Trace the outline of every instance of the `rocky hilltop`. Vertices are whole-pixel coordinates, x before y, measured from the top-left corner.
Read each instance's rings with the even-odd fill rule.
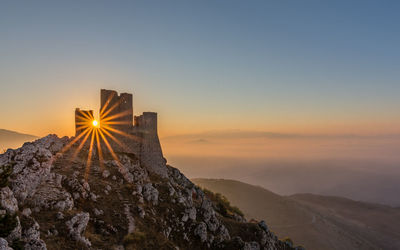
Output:
[[[167,165],[167,176],[158,174],[141,165],[139,160],[133,154],[117,153],[118,161],[106,155],[101,163],[95,151],[93,160],[90,165],[87,158],[89,149],[84,147],[76,155],[77,144],[64,153],[59,153],[73,138],[59,138],[53,134],[30,143],[25,143],[21,148],[7,151],[0,156],[0,249],[294,249],[291,245],[278,240],[263,221],[248,223],[236,210],[212,200],[198,187],[189,180],[177,169]]]

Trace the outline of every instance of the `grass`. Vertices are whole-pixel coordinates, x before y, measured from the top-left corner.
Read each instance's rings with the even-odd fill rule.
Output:
[[[123,240],[124,245],[132,244],[133,243],[142,242],[146,240],[146,234],[142,232],[138,231],[129,234],[124,237]]]
[[[137,230],[137,231],[127,235],[123,238],[123,244],[126,250],[127,249],[176,249],[174,244],[164,237],[158,233],[156,232],[145,232]]]

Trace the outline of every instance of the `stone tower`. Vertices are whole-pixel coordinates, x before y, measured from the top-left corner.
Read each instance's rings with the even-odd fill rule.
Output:
[[[89,118],[94,119],[93,112],[93,110],[82,110],[78,108],[76,108],[75,113],[75,126],[76,132],[75,136],[79,136],[79,134],[83,132],[87,126],[87,125],[84,124],[87,123]]]
[[[134,154],[147,169],[160,175],[166,177],[167,175],[166,161],[163,155],[158,135],[157,126],[157,113],[153,112],[145,112],[141,115],[137,116],[133,116],[133,99],[132,94],[126,93],[122,93],[118,95],[117,91],[101,89],[100,94],[100,130],[106,130],[111,134],[113,138],[106,138],[113,151],[117,153],[127,153]],[[82,132],[82,117],[93,117],[93,110],[88,111],[76,109],[75,113],[76,129],[76,137]],[[105,152],[109,151],[108,148],[104,148],[104,143],[100,145]],[[111,127],[111,131],[106,129]],[[118,140],[117,143],[114,139]]]

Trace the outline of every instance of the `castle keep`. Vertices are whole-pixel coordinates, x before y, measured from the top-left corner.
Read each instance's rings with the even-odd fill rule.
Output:
[[[151,171],[166,176],[166,161],[163,156],[157,130],[157,113],[153,112],[145,112],[141,115],[137,116],[133,116],[133,99],[132,94],[126,93],[122,93],[118,95],[117,91],[101,89],[100,124],[100,129],[105,128],[112,136],[107,136],[107,132],[103,134],[115,153],[125,153],[134,154],[139,160],[141,164]],[[75,111],[76,137],[85,130],[81,126],[83,120],[88,118],[94,119],[92,110],[80,110],[78,107]],[[102,149],[106,151],[108,150],[102,143]]]

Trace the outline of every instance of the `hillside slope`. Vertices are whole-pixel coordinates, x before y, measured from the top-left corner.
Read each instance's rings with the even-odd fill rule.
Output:
[[[199,188],[189,180],[177,169],[167,165],[167,177],[162,177],[148,168],[141,165],[139,159],[133,154],[118,153],[114,155],[108,155],[103,151],[103,161],[96,150],[91,151],[85,146],[74,145],[67,151],[63,150],[72,140],[66,137],[61,139],[53,134],[32,143],[26,143],[18,150],[9,150],[0,156],[0,249],[8,249],[8,245],[16,249],[195,249],[293,249],[290,244],[280,241],[268,229],[264,222],[250,223],[234,211],[215,203]],[[89,151],[93,153],[92,161],[88,160]]]
[[[400,249],[400,230],[397,223],[400,219],[400,210],[386,206],[353,201],[348,199],[304,194],[287,197],[278,195],[263,188],[232,180],[214,179],[193,179],[192,181],[198,185],[225,195],[234,205],[239,207],[244,213],[246,218],[265,219],[271,230],[281,238],[288,236],[297,244],[303,245],[308,249]]]
[[[2,129],[0,129],[0,153],[9,148],[16,148],[20,147],[24,142],[35,140],[39,137],[27,134],[24,134],[13,131]]]

